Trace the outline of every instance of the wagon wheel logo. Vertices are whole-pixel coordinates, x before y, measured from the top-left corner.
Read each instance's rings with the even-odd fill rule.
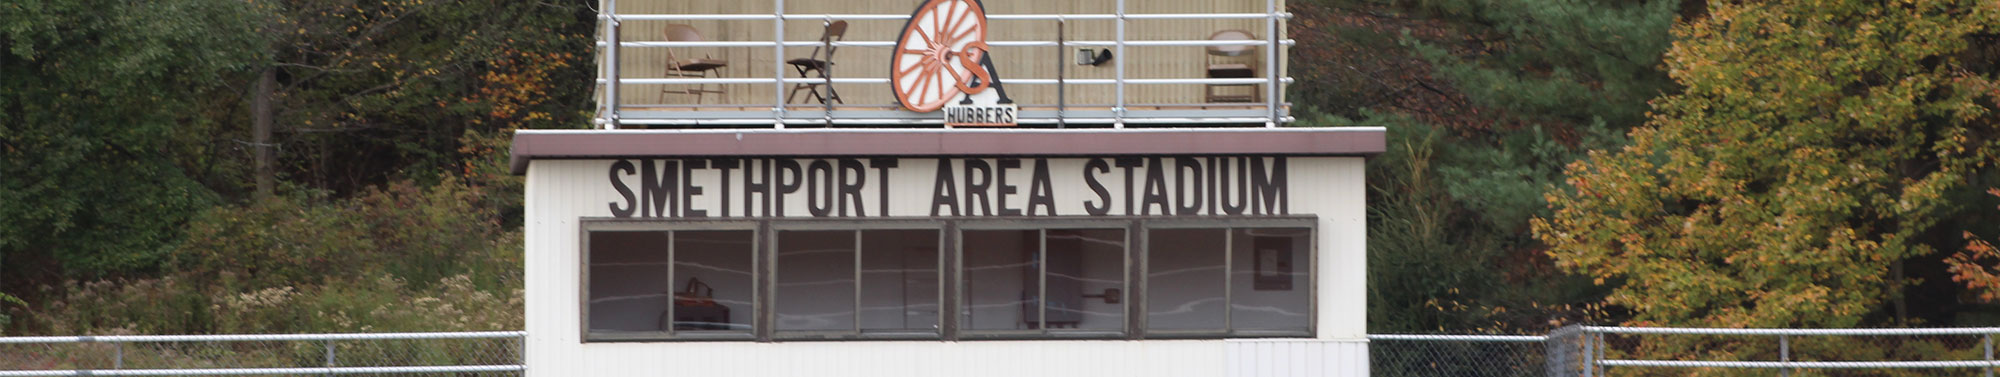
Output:
[[[986,41],[987,23],[982,4],[977,0],[929,0],[914,12],[899,36],[892,64],[890,82],[899,102],[907,109],[917,112],[930,112],[940,109],[961,93],[967,96],[963,104],[969,104],[971,95],[981,93],[992,87],[1000,97],[999,103],[1011,103],[993,66]]]

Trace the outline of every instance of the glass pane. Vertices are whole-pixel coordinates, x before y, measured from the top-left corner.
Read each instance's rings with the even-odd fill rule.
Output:
[[[1066,329],[1122,330],[1124,326],[1125,256],[1125,231],[1121,229],[1052,229],[1047,231],[1046,323],[1050,329]]]
[[[723,231],[680,231],[675,233],[674,285],[671,289],[674,295],[673,328],[683,331],[715,331],[748,332],[752,328],[754,287],[752,276],[754,231],[745,230]]]
[[[588,322],[591,332],[644,332],[665,331],[658,322],[668,307],[671,282],[667,280],[669,236],[667,232],[622,232],[598,231],[589,233],[588,276],[589,281]]]
[[[1227,328],[1225,313],[1225,286],[1226,229],[1150,229],[1148,233],[1147,288],[1147,326],[1149,330],[1222,330]]]
[[[1035,305],[1040,291],[1039,266],[1035,264],[1040,248],[1039,230],[968,230],[962,232],[965,304],[962,327],[972,330],[1007,330],[1039,328],[1039,307]]]
[[[1232,248],[1231,323],[1234,330],[1284,330],[1307,331],[1310,325],[1310,287],[1309,270],[1310,230],[1303,228],[1250,228],[1235,229]]]
[[[854,231],[779,231],[777,242],[777,274],[774,278],[776,287],[776,325],[778,330],[837,330],[850,331],[854,329],[855,281],[854,273],[856,240]]]
[[[862,232],[862,300],[861,323],[863,331],[885,331],[906,330],[936,333],[939,316],[939,287],[938,264],[939,230],[868,230]]]

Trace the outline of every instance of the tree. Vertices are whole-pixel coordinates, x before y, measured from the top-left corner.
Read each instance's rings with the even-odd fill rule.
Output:
[[[1389,152],[1370,161],[1370,277],[1396,276],[1371,282],[1371,331],[1531,331],[1574,321],[1596,320],[1604,314],[1588,306],[1604,295],[1585,281],[1563,276],[1543,254],[1545,246],[1529,234],[1529,219],[1548,214],[1542,191],[1561,182],[1563,165],[1581,158],[1585,150],[1623,145],[1622,132],[1643,122],[1647,99],[1677,90],[1660,67],[1674,21],[1689,7],[1679,1],[1403,0],[1340,0],[1294,4],[1294,36],[1302,41],[1294,59],[1331,62],[1296,66],[1293,74],[1311,85],[1294,86],[1293,96],[1337,115],[1391,128]]]
[[[1682,38],[1668,53],[1668,70],[1685,92],[1657,100],[1651,122],[1631,133],[1631,146],[1595,153],[1568,168],[1567,187],[1546,195],[1554,214],[1534,220],[1535,236],[1551,246],[1550,256],[1562,267],[1614,288],[1606,302],[1634,311],[1634,324],[1736,327],[1852,327],[1882,313],[1906,281],[1895,270],[1901,260],[1933,252],[1918,236],[1959,208],[1949,196],[1993,164],[2000,149],[2000,118],[1995,118],[1994,64],[1983,52],[2000,23],[2000,3],[1979,0],[1898,2],[1784,0],[1752,3],[1715,3],[1708,16],[1676,30]]]
[[[293,0],[257,3],[271,15],[261,23],[273,39],[255,90],[248,97],[267,104],[250,108],[248,118],[268,129],[272,141],[255,143],[262,149],[276,148],[269,170],[255,173],[261,183],[280,175],[293,183],[347,195],[411,174],[427,182],[443,178],[433,172],[462,171],[461,138],[468,133],[492,134],[518,127],[580,127],[588,124],[580,113],[589,108],[590,68],[588,61],[594,14],[583,2],[549,2],[493,0]]]
[[[201,116],[203,99],[223,89],[221,78],[261,58],[252,47],[263,43],[249,23],[258,13],[245,2],[234,0],[194,0],[163,2],[83,0],[0,3],[0,68],[0,112],[0,257],[0,290],[30,295],[30,285],[69,278],[91,278],[151,270],[179,239],[178,227],[216,199],[196,178],[212,150],[195,131],[215,125]]]

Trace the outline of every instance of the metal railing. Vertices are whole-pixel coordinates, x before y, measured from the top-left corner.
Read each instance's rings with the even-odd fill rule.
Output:
[[[2000,363],[1996,360],[1994,338],[2000,328],[1811,329],[1745,329],[1570,326],[1539,336],[1370,334],[1371,372],[1377,376],[1517,376],[1584,377],[1642,375],[1896,375],[1948,373],[1955,375],[1993,376]]]
[[[1128,123],[1261,123],[1270,128],[1292,120],[1282,99],[1284,86],[1293,82],[1280,65],[1280,46],[1293,46],[1296,41],[1282,38],[1285,21],[1292,17],[1277,6],[1276,0],[1266,0],[1264,13],[1179,13],[1149,14],[1127,13],[1126,0],[1116,0],[1115,14],[987,14],[989,20],[1049,20],[1058,31],[1071,21],[1115,20],[1114,40],[1064,40],[1059,32],[1056,40],[986,41],[992,47],[1055,47],[1058,67],[1068,62],[1063,51],[1071,47],[1109,47],[1113,52],[1113,79],[1071,79],[1059,74],[1052,78],[1005,78],[1006,85],[1058,85],[1056,111],[1024,112],[1017,122],[1024,124],[1107,124],[1120,129]],[[785,40],[785,20],[823,21],[827,26],[836,21],[861,20],[909,20],[909,14],[784,14],[785,0],[772,0],[777,11],[769,14],[617,14],[617,0],[609,0],[599,18],[603,26],[598,45],[606,59],[597,83],[603,90],[596,124],[610,130],[623,125],[766,125],[780,129],[789,124],[937,125],[943,121],[901,113],[889,106],[877,111],[850,111],[837,118],[833,105],[824,102],[821,114],[788,115],[786,86],[798,84],[889,84],[888,77],[787,77],[786,65],[776,64],[770,77],[730,78],[625,78],[619,68],[622,48],[708,47],[771,48],[770,62],[785,62],[785,47],[893,47],[896,41],[859,41]],[[730,116],[688,119],[658,118],[627,118],[618,88],[624,85],[674,85],[679,84],[771,84],[774,94],[767,117]],[[1131,78],[1127,76],[1126,52],[1126,47],[1179,46],[1260,46],[1264,77],[1240,78]],[[1261,86],[1262,109],[1241,111],[1187,110],[1161,110],[1134,112],[1126,92],[1129,85],[1190,85],[1228,84]],[[768,21],[772,24],[773,41],[622,41],[622,23],[629,21]],[[1131,20],[1196,19],[1204,20],[1265,19],[1264,40],[1127,40],[1127,27]],[[1072,105],[1061,85],[1110,85],[1116,88],[1107,113],[1091,115],[1064,110]]]
[[[525,331],[499,331],[495,332],[204,335],[147,335],[0,337],[0,377],[29,376],[182,376],[205,375],[414,375],[447,374],[458,376],[516,376],[524,374]]]

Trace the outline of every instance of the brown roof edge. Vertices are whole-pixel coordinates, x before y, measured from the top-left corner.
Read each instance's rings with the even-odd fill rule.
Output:
[[[1379,127],[1342,127],[1338,128],[1185,128],[1163,129],[1002,129],[980,130],[954,129],[740,129],[718,130],[518,130],[512,144],[510,166],[514,174],[525,174],[531,159],[595,159],[641,157],[798,156],[993,156],[1020,155],[1057,156],[1252,154],[1318,156],[1369,156],[1386,151],[1386,129]]]

